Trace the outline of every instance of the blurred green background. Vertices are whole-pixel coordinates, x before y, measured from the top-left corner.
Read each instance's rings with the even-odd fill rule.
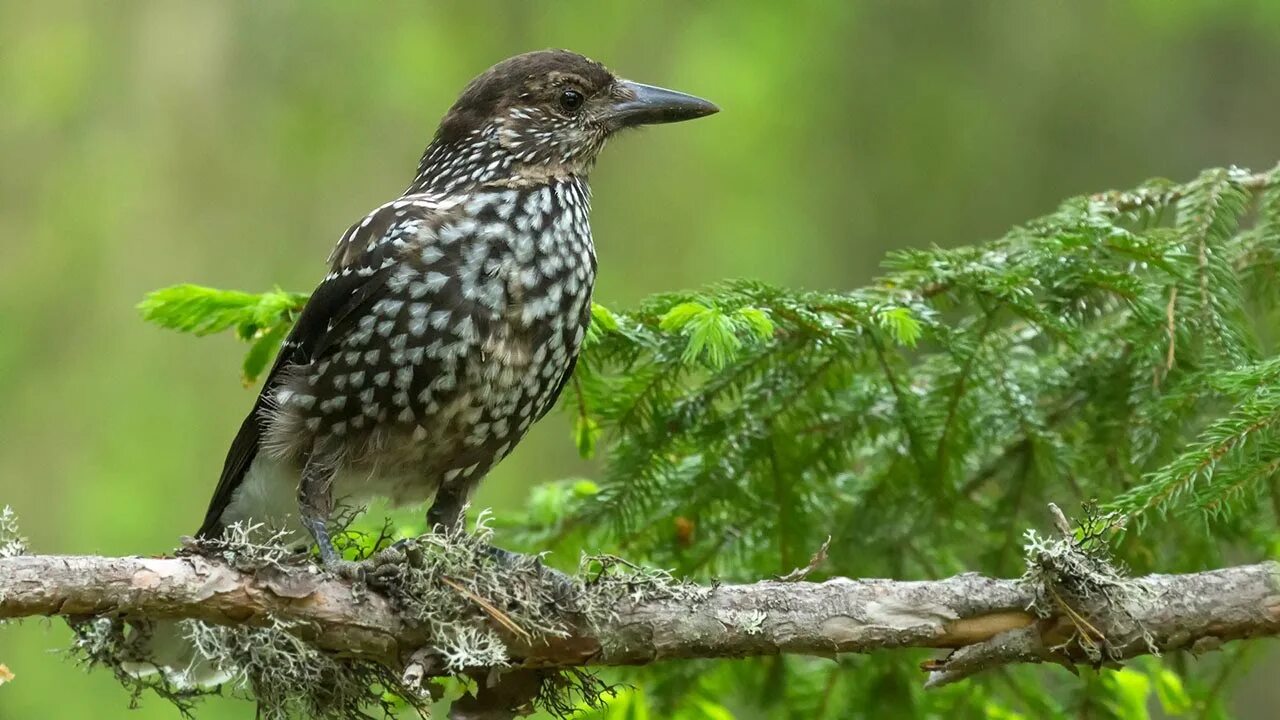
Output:
[[[209,2],[165,0],[124,2],[0,0],[0,504],[13,504],[35,551],[53,553],[160,554],[197,527],[227,446],[253,396],[236,381],[242,347],[229,337],[197,340],[145,326],[132,308],[147,290],[182,281],[249,290],[312,288],[332,244],[349,223],[404,189],[438,118],[469,78],[504,56],[542,47],[568,47],[600,59],[626,77],[705,95],[725,110],[714,119],[627,136],[607,150],[594,176],[594,225],[601,267],[597,301],[621,308],[647,294],[743,275],[795,286],[846,288],[866,282],[887,249],[978,241],[1050,209],[1067,196],[1230,163],[1266,168],[1280,159],[1280,6],[1275,0],[1007,2],[612,2]],[[0,630],[0,658],[17,676],[0,690],[0,718],[171,718],[176,712],[154,698],[126,716],[127,697],[107,674],[84,675],[54,653],[70,636],[61,624],[33,621]],[[479,504],[512,508],[535,482],[589,470],[575,459],[566,418],[553,416],[484,485]],[[1261,667],[1236,700],[1242,717],[1270,717],[1280,694]],[[250,705],[218,699],[202,709],[201,718],[248,717]]]

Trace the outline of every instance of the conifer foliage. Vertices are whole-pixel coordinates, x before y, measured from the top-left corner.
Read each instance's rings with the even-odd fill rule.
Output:
[[[658,295],[625,313],[597,306],[576,376],[561,403],[580,453],[601,458],[599,477],[566,479],[534,488],[525,511],[500,519],[499,542],[552,553],[570,565],[581,551],[613,553],[693,579],[753,580],[787,574],[830,540],[825,559],[811,576],[922,578],[972,571],[1008,576],[1021,574],[1025,531],[1046,525],[1045,504],[1096,506],[1122,520],[1113,550],[1135,572],[1202,569],[1270,553],[1280,538],[1280,363],[1276,327],[1280,280],[1280,168],[1263,174],[1234,168],[1209,170],[1185,185],[1153,180],[1134,190],[1079,197],[989,243],[902,251],[887,258],[885,275],[867,287],[847,292],[797,291],[741,280],[699,291]],[[630,718],[970,716],[983,717],[1143,717],[1153,703],[1172,716],[1226,717],[1224,698],[1251,646],[1240,645],[1194,665],[1170,657],[1077,677],[1049,667],[1021,668],[934,692],[921,689],[918,654],[667,664],[618,675],[633,686],[592,716]],[[148,320],[199,333],[233,328],[253,344],[244,374],[251,378],[265,366],[304,297],[277,291],[260,296],[183,286],[157,292],[142,304]]]

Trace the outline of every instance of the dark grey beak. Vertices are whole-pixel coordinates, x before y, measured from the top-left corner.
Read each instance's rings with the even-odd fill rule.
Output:
[[[618,99],[605,113],[605,119],[615,127],[630,127],[642,125],[677,122],[707,116],[720,111],[716,105],[706,100],[690,95],[658,87],[627,81],[618,81],[623,94],[630,96]]]

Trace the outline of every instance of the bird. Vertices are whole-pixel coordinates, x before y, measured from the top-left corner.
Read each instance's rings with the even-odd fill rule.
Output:
[[[427,528],[454,527],[480,481],[554,405],[573,372],[590,318],[597,261],[591,230],[588,176],[607,140],[627,128],[689,120],[717,113],[717,105],[692,95],[622,79],[599,62],[567,50],[541,50],[506,58],[471,80],[442,119],[407,189],[348,227],[329,256],[329,270],[306,302],[232,443],[197,538],[220,539],[231,526],[287,524],[315,545],[323,567],[340,571],[345,565],[330,536],[336,503],[384,496],[394,505],[426,504]]]

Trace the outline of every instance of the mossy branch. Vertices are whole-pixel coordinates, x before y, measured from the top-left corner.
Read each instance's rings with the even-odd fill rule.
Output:
[[[824,656],[905,648],[952,648],[953,654],[925,666],[935,686],[987,669],[1016,662],[1099,663],[1182,649],[1203,650],[1230,640],[1280,634],[1280,565],[1271,562],[1182,575],[1153,575],[1129,580],[1124,607],[1109,607],[1103,595],[1036,613],[1037,589],[1018,579],[994,579],[971,573],[934,581],[855,580],[838,577],[821,583],[770,581],[703,588],[695,592],[619,599],[607,622],[596,622],[577,613],[565,613],[563,634],[530,636],[493,621],[490,628],[507,644],[508,669],[647,664],[663,660],[800,654]],[[154,619],[194,619],[218,625],[284,625],[322,651],[374,661],[400,673],[423,659],[416,652],[433,644],[428,625],[398,611],[388,599],[298,566],[244,572],[221,561],[197,557],[159,558],[26,555],[0,559],[0,619],[56,615],[80,621],[99,616]],[[430,665],[427,674],[444,674],[444,665]]]

